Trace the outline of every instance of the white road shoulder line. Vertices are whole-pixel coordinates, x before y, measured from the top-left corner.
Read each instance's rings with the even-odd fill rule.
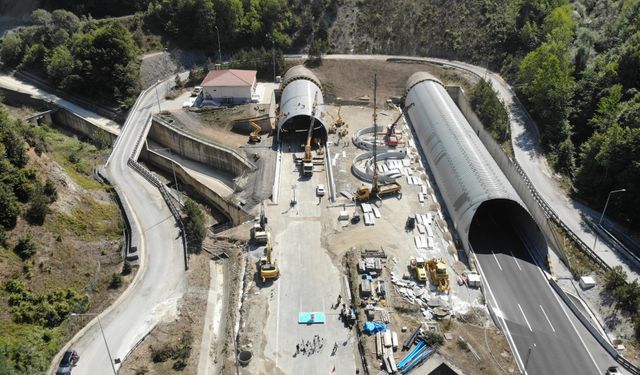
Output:
[[[542,311],[550,326],[553,332],[555,332],[555,329],[552,324],[549,318],[544,310],[544,308],[540,305],[539,304],[541,311],[542,309]]]
[[[533,332],[532,329],[532,328],[520,304],[517,304],[521,312],[528,327],[531,332]]]
[[[497,257],[493,251],[492,250],[492,254],[500,270],[502,271],[502,268],[499,261],[498,261]]]
[[[511,250],[511,254],[513,258],[516,265],[521,272],[522,270],[522,269],[519,264],[519,262],[518,262],[516,257],[515,256]]]

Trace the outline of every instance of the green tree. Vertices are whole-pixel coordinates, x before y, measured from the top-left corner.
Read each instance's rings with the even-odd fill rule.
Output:
[[[490,82],[481,78],[479,83],[475,85],[470,94],[470,103],[472,108],[488,132],[492,134],[493,138],[500,142],[505,141],[508,137],[509,118],[508,113],[504,105],[497,96]]]
[[[46,60],[46,69],[48,77],[56,84],[60,84],[68,76],[74,71],[74,59],[69,49],[64,45],[60,45],[51,51]]]
[[[14,32],[10,32],[2,40],[0,52],[0,57],[4,65],[12,68],[16,66],[21,62],[23,53],[22,40],[19,34]]]
[[[51,179],[47,178],[44,185],[43,190],[44,195],[48,198],[49,202],[51,203],[56,201],[58,197],[56,185],[55,184]]]
[[[188,199],[181,211],[185,214],[184,223],[189,251],[193,253],[199,253],[201,250],[202,243],[206,236],[205,215],[201,208],[192,200]]]
[[[47,197],[43,194],[43,189],[38,183],[32,197],[29,207],[26,212],[26,217],[29,223],[39,225],[43,224],[49,212],[48,201]]]
[[[0,223],[4,228],[9,229],[15,227],[20,210],[18,205],[17,200],[11,189],[4,184],[0,182]]]
[[[5,153],[7,158],[15,167],[24,167],[28,161],[28,158],[26,152],[24,139],[18,133],[15,126],[11,124],[9,120],[4,121],[0,121],[2,128],[0,128],[0,137],[5,148]]]
[[[37,246],[30,237],[24,237],[19,239],[17,244],[15,245],[13,250],[22,260],[26,260],[30,258],[37,253]]]
[[[37,71],[44,71],[44,59],[48,52],[47,48],[43,44],[37,43],[29,46],[26,50],[20,65],[21,68],[25,68]]]
[[[562,126],[564,120],[568,118],[570,100],[573,93],[574,81],[571,64],[567,47],[556,41],[545,42],[537,49],[527,54],[521,63],[518,75],[518,80],[522,85],[521,90],[525,95],[532,106],[532,111],[538,122],[544,142],[548,145],[553,146],[566,139],[569,134],[563,131]]]
[[[123,283],[123,279],[121,274],[119,273],[113,273],[112,276],[111,280],[109,284],[109,288],[112,289],[117,289],[121,287]]]
[[[621,266],[616,266],[609,270],[605,274],[605,287],[608,291],[612,291],[626,284],[626,279],[627,275],[625,271],[623,270]]]

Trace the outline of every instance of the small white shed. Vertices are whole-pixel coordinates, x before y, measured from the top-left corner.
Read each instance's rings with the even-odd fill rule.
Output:
[[[217,104],[239,104],[251,102],[255,94],[257,82],[256,77],[257,71],[253,70],[249,70],[227,69],[228,70],[211,70],[202,81],[201,85],[203,89],[201,94],[204,101],[211,101]]]

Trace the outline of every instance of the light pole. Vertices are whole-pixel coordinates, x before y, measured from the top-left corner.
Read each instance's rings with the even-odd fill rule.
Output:
[[[220,43],[219,32],[217,25],[214,25],[214,27],[216,31],[218,46],[218,51],[219,63],[222,64],[221,51]]]
[[[524,368],[524,372],[526,375],[527,371],[527,368],[530,357],[532,351],[536,346],[535,342],[534,344],[533,344],[529,346],[527,355]]]
[[[117,375],[117,373],[111,353],[104,332],[99,315],[99,314],[86,313],[84,314],[73,313],[69,315],[72,316],[96,316],[99,326],[105,345],[113,372],[114,375]]]
[[[171,164],[172,172],[174,179],[175,186],[177,191],[178,191],[178,197],[179,195],[179,186],[177,180],[175,171],[174,166],[174,162],[172,158],[171,160]],[[164,151],[169,150],[167,151],[171,152],[173,151],[169,148],[166,148],[152,149],[148,147],[148,143],[147,146],[148,150],[153,151]],[[182,204],[181,200],[180,203]]]
[[[599,220],[598,223],[598,227],[602,224],[604,217],[611,195],[615,193],[626,192],[626,189],[622,188],[624,189],[619,189],[610,191],[607,198],[606,202]],[[597,230],[594,229],[594,234],[595,238],[593,247],[593,251],[595,252],[598,238],[598,234]]]

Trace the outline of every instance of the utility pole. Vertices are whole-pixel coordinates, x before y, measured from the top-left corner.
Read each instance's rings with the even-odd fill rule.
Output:
[[[221,49],[220,45],[219,30],[216,24],[214,27],[216,31],[218,46],[218,55],[219,63],[222,64]]]
[[[113,358],[110,351],[106,338],[100,318],[99,314],[87,313],[81,314],[77,313],[73,313],[69,315],[72,316],[96,316],[99,326],[105,345],[109,359],[112,369],[114,375],[118,375],[115,367]]]
[[[272,36],[272,50],[273,68],[273,80],[274,84],[276,80],[276,69],[275,50],[275,42]]]

